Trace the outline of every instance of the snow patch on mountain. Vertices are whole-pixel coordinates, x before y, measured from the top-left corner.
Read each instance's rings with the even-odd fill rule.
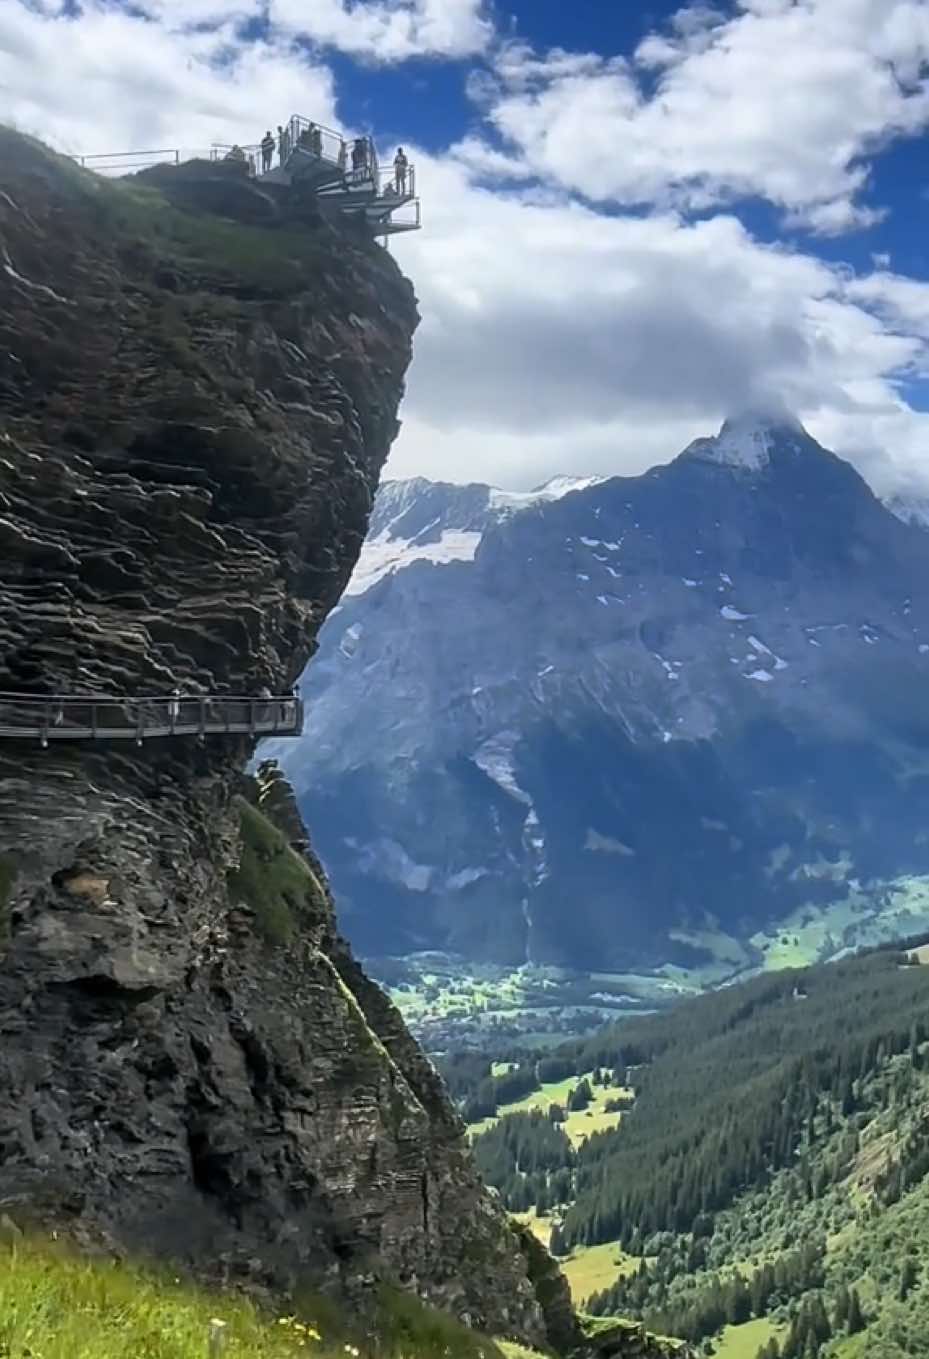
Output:
[[[486,529],[542,503],[556,501],[573,492],[589,489],[606,478],[558,476],[528,492],[503,491],[481,484],[462,485],[433,483],[424,478],[384,483],[377,494],[369,534],[344,595],[362,595],[387,576],[420,560],[437,565],[473,561]]]
[[[519,512],[543,502],[557,500],[571,493],[587,489],[603,482],[606,478],[598,476],[576,477],[560,475],[529,491],[508,491],[490,487],[488,503],[491,509],[510,513]]]
[[[474,754],[474,763],[509,796],[531,809],[532,801],[529,795],[519,785],[516,779],[513,758],[514,747],[519,738],[517,733],[504,731],[483,743]]]
[[[363,594],[385,576],[416,561],[427,561],[441,565],[456,561],[469,562],[473,560],[482,536],[481,532],[443,532],[437,540],[432,542],[398,539],[391,540],[386,531],[366,543],[345,593],[349,595]]]
[[[794,417],[784,411],[773,416],[755,412],[750,412],[725,420],[717,437],[696,439],[684,452],[683,457],[696,457],[700,460],[747,471],[760,471],[769,464],[772,451],[776,445],[784,442],[784,434],[805,436],[802,426]]]
[[[929,494],[907,494],[899,493],[887,498],[883,502],[888,510],[904,523],[921,528],[929,528]]]

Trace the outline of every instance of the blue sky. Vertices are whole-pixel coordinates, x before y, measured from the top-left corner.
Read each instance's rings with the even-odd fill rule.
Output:
[[[344,60],[338,63],[340,103],[349,119],[362,123],[368,118],[376,125],[413,138],[430,149],[438,152],[460,138],[475,122],[475,111],[466,90],[468,76],[475,64],[473,59],[440,62],[424,58],[396,67],[379,68]],[[519,4],[497,5],[496,16],[501,32],[520,35],[542,50],[555,46],[613,54],[629,53],[652,27],[675,12],[680,5],[663,0],[641,5],[632,0],[575,0],[567,5],[563,0],[524,0]],[[424,104],[429,116],[424,119]]]
[[[215,141],[252,141],[294,112],[376,136],[384,155],[401,141],[417,160],[426,229],[392,246],[417,287],[423,316],[391,474],[487,480],[522,488],[557,472],[631,472],[670,457],[733,410],[787,403],[821,440],[855,461],[879,492],[929,489],[929,0],[509,0],[133,0],[0,0],[0,116],[72,152],[168,146],[192,152]]]

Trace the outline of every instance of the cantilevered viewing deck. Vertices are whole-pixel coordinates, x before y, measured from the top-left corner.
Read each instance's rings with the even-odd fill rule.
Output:
[[[302,732],[304,711],[302,701],[293,694],[278,696],[209,696],[185,697],[177,695],[133,697],[113,696],[34,696],[0,692],[0,738],[36,738],[44,747],[50,740],[134,740],[140,745],[146,738],[237,734],[295,736]]]
[[[173,148],[79,156],[75,158],[87,168],[106,175],[126,175],[158,165],[179,165],[194,158],[242,164],[243,171],[258,182],[281,185],[298,184],[307,187],[338,212],[363,217],[377,237],[421,229],[421,206],[416,189],[416,167],[400,156],[389,169],[381,169],[371,137],[350,138],[296,114],[273,134],[273,149],[260,142],[249,144],[214,144],[207,150]]]

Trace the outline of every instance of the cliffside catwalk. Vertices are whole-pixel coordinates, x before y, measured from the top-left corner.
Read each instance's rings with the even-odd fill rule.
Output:
[[[391,1004],[364,976],[337,935],[326,881],[287,816],[287,794],[241,775],[255,739],[218,734],[115,742],[0,739],[0,1208],[20,1224],[49,1225],[126,1250],[184,1259],[201,1272],[285,1290],[299,1282],[349,1296],[384,1278],[484,1329],[539,1346],[576,1339],[562,1280],[546,1276],[547,1317],[535,1293],[522,1243],[477,1178],[453,1106]],[[0,685],[3,695],[229,695],[290,692],[357,560],[380,471],[393,438],[417,314],[412,288],[363,223],[335,222],[295,186],[274,192],[203,162],[107,183],[12,132],[0,130]]]

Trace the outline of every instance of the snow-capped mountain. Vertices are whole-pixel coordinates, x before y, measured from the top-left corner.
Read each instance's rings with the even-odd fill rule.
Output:
[[[747,941],[785,921],[817,920],[823,950],[841,948],[877,910],[904,912],[898,927],[929,923],[929,535],[899,522],[848,464],[817,445],[796,422],[743,418],[640,477],[549,486],[524,496],[418,481],[384,486],[359,567],[306,675],[307,727],[303,740],[270,749],[290,775],[337,890],[346,930],[361,952],[398,954],[438,947],[497,962],[549,962],[601,970],[702,960],[712,939],[750,960],[758,950]]]
[[[385,575],[419,560],[434,562],[472,561],[485,530],[522,510],[596,484],[602,479],[559,476],[529,492],[507,492],[479,483],[464,485],[431,482],[422,478],[383,484],[378,495],[365,545],[346,594],[363,594]]]

